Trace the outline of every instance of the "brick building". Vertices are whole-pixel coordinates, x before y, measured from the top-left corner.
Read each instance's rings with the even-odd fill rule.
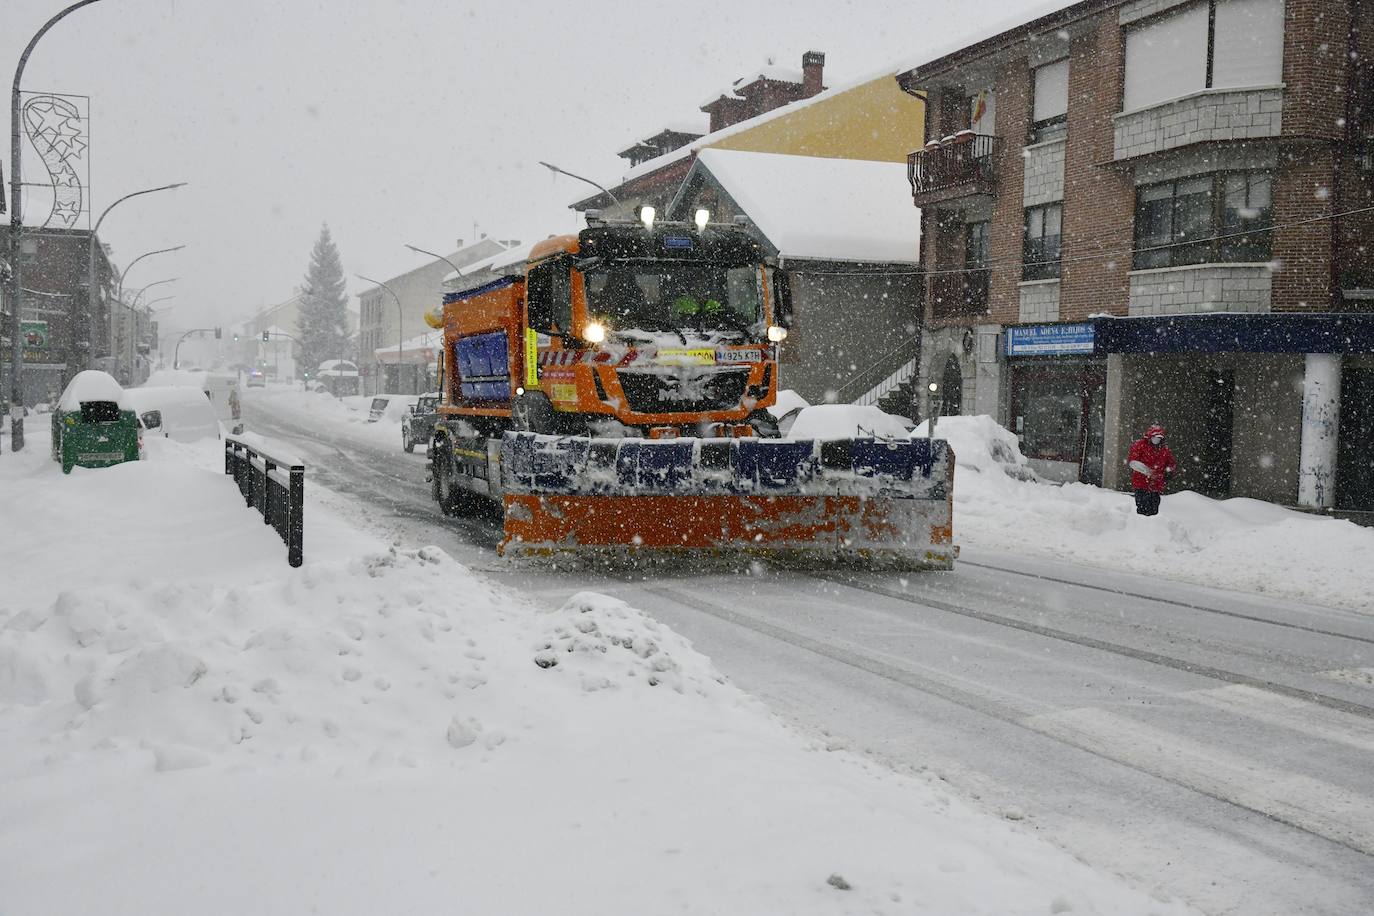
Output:
[[[89,303],[90,231],[53,228],[26,228],[19,241],[22,270],[21,314],[24,402],[29,406],[55,398],[76,373],[88,368],[127,369],[130,352],[147,356],[149,339],[147,322],[138,327],[143,333],[129,339],[129,323],[118,319],[123,311],[114,307],[117,274],[102,244],[96,243],[97,306],[93,314]],[[4,353],[0,363],[0,402],[9,396],[10,303],[4,301],[0,343]],[[7,251],[10,226],[0,227],[0,252]],[[127,384],[128,372],[116,372]],[[8,287],[0,290],[0,299],[8,293]],[[113,363],[121,354],[124,358],[117,366]]]
[[[1374,232],[1374,204],[1374,5],[1349,0],[1087,0],[906,70],[896,77],[905,92],[926,94],[926,145],[908,159],[913,199],[922,212],[927,312],[919,378],[942,386],[945,412],[990,414],[1017,433],[1037,469],[1051,477],[1124,487],[1124,452],[1147,422],[1164,422],[1183,467],[1181,486],[1217,496],[1247,496],[1323,508],[1374,511],[1374,257],[1367,247]]]

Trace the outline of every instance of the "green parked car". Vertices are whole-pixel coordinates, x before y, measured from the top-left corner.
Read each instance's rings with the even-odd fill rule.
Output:
[[[52,458],[60,463],[64,473],[69,473],[74,466],[97,468],[140,459],[142,449],[140,424],[135,412],[124,404],[124,390],[108,373],[88,369],[80,373],[69,383],[52,414]]]

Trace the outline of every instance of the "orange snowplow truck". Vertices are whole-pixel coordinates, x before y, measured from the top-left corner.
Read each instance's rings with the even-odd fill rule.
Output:
[[[442,310],[426,317],[444,332],[442,400],[429,454],[433,496],[447,515],[469,514],[486,498],[505,506],[504,554],[713,550],[894,558],[918,566],[951,565],[952,455],[940,440],[783,440],[770,412],[778,391],[778,349],[786,337],[791,315],[789,282],[745,228],[735,225],[603,221],[593,217],[581,233],[547,239],[534,247],[519,274],[445,296]]]

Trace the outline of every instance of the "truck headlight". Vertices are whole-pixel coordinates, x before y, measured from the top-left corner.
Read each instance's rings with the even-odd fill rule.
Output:
[[[770,341],[776,343],[781,342],[786,338],[788,333],[787,329],[776,325],[770,325],[767,329],[767,336]]]
[[[591,322],[586,325],[581,336],[590,343],[600,343],[604,341],[606,337],[606,328],[602,324],[595,322]]]

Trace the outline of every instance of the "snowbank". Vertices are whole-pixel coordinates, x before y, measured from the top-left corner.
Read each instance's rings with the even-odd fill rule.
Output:
[[[875,436],[883,438],[904,438],[908,436],[911,424],[903,418],[888,414],[875,406],[863,406],[844,404],[827,404],[804,407],[787,433],[787,439],[837,439],[861,436]]]
[[[245,391],[244,399],[248,409],[248,428],[252,428],[252,403],[267,403],[274,414],[288,416],[305,426],[326,429],[336,434],[375,446],[401,451],[401,419],[417,399],[418,395],[379,395],[390,400],[381,420],[368,422],[374,395],[354,395],[337,398],[323,391],[310,391],[284,385]]]
[[[1020,452],[1014,435],[985,416],[940,418],[935,435],[950,441],[956,456],[954,531],[959,544],[1034,555],[1210,585],[1374,612],[1366,571],[1374,567],[1374,530],[1344,521],[1311,515],[1253,499],[1215,500],[1190,491],[1166,494],[1158,517],[1137,516],[1132,495],[1081,484],[1055,485],[1036,481]],[[912,434],[926,435],[924,422]]]
[[[307,511],[306,565],[290,570],[282,546],[211,465],[216,452],[163,440],[151,460],[63,477],[45,455],[24,454],[0,464],[0,501],[34,507],[21,524],[0,527],[0,555],[21,558],[0,603],[0,879],[6,913],[356,913],[445,911],[588,914],[674,911],[762,913],[1184,913],[1092,870],[1013,825],[972,810],[940,788],[807,743],[729,683],[681,636],[623,603],[590,592],[544,607],[484,582],[436,548],[407,549],[364,540],[319,506]]]

